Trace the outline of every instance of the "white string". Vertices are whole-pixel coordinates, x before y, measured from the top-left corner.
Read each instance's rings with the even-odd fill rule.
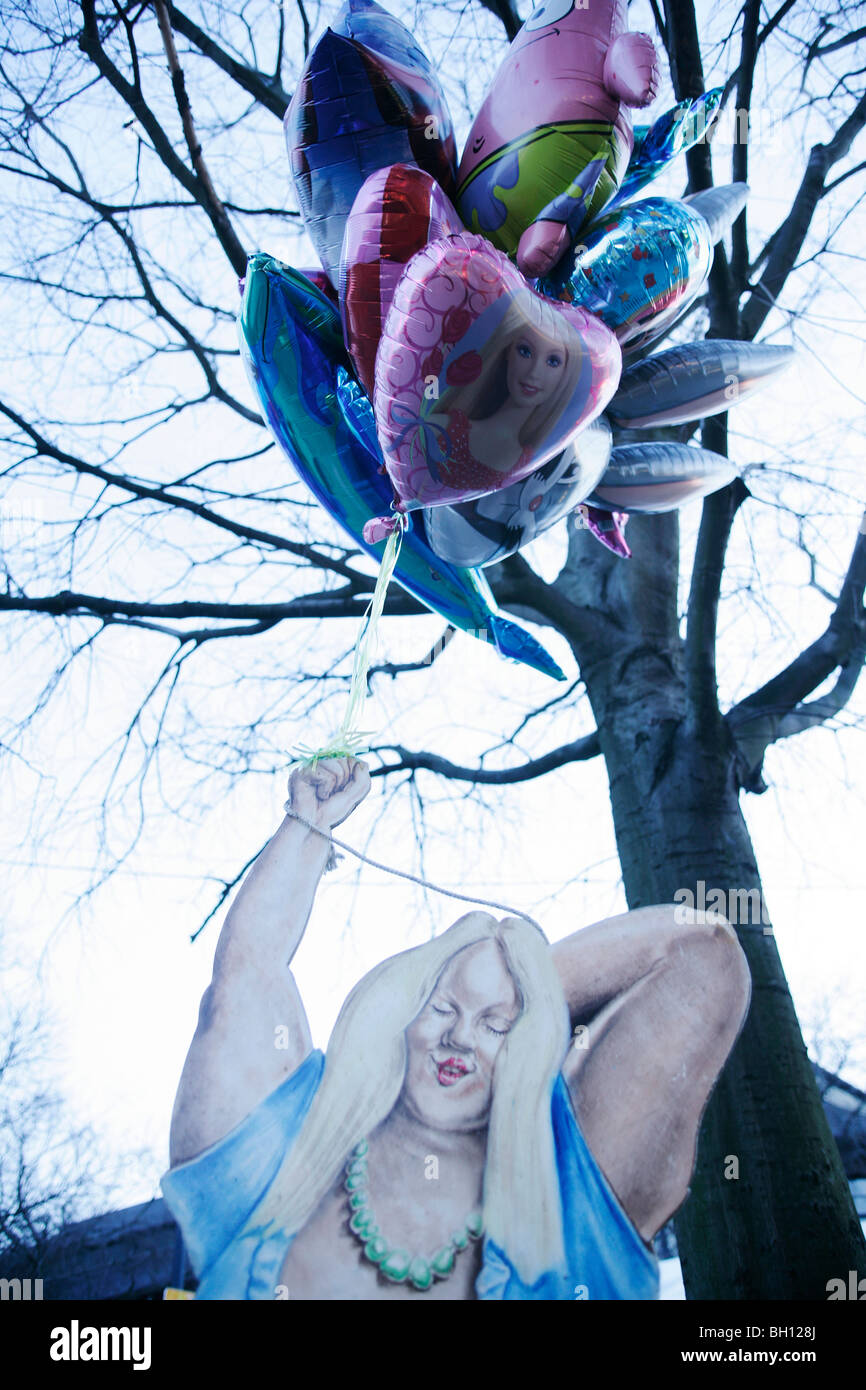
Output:
[[[286,814],[327,840],[333,846],[337,846],[362,862],[381,871],[406,879],[442,895],[463,901],[489,907],[526,920],[543,934],[540,924],[526,912],[498,902],[453,891],[435,884],[419,876],[383,864],[370,858],[324,831],[299,815],[291,807],[287,802],[284,808]],[[336,868],[336,857],[332,851],[326,869]]]

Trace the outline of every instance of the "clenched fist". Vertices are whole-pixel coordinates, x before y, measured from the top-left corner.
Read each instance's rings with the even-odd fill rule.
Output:
[[[323,830],[330,830],[346,819],[367,794],[370,788],[370,777],[366,764],[356,759],[348,757],[322,760],[312,767],[294,768],[289,779],[289,797],[287,806],[300,817]]]

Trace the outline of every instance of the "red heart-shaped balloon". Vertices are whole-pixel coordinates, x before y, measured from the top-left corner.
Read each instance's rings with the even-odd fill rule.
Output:
[[[444,191],[430,174],[413,165],[395,164],[373,173],[361,186],[346,222],[340,266],[340,299],[345,341],[359,378],[369,395],[373,395],[375,358],[386,316],[399,280],[408,261],[429,242],[462,230],[462,223]]]

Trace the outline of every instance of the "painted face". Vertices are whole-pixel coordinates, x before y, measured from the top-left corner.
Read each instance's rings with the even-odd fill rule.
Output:
[[[512,402],[528,409],[548,401],[563,379],[568,359],[567,350],[531,330],[527,330],[509,347],[507,373],[507,389]]]
[[[450,959],[425,1006],[407,1030],[408,1059],[402,1099],[408,1110],[418,1119],[434,1128],[463,1131],[484,1128],[489,1120],[494,1065],[507,1036],[522,1011],[518,991],[496,941],[488,940],[463,949]]]

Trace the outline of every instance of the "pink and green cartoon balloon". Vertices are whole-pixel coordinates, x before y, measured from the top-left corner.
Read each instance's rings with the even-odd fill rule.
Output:
[[[529,276],[542,276],[552,269],[587,220],[598,213],[616,193],[625,174],[634,143],[629,108],[648,106],[656,94],[659,77],[656,53],[648,35],[628,32],[627,0],[546,0],[537,5],[515,38],[472,127],[458,171],[457,209],[467,226],[516,259],[520,269]]]

